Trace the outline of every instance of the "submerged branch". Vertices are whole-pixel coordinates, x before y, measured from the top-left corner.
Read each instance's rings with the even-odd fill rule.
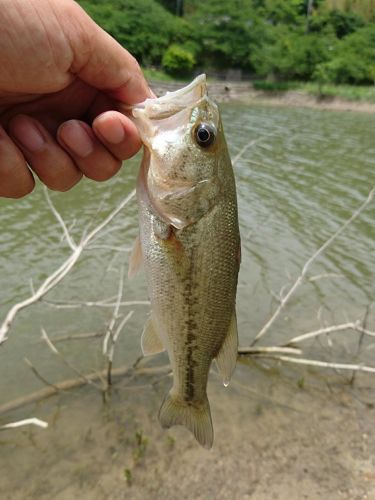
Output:
[[[61,391],[68,390],[85,385],[89,382],[93,382],[104,379],[107,375],[107,369],[97,372],[84,375],[84,378],[80,377],[72,379],[65,380],[43,388],[28,395],[16,399],[0,406],[0,415],[14,410],[32,403],[38,402],[56,394]],[[154,376],[164,375],[170,372],[171,369],[169,365],[165,365],[156,367],[142,367],[138,363],[131,367],[127,366],[112,369],[112,377],[122,376],[134,373],[135,375]]]
[[[89,233],[83,236],[80,243],[76,245],[70,235],[66,225],[60,215],[58,220],[63,229],[65,235],[69,244],[72,249],[72,253],[39,287],[30,297],[13,305],[8,312],[0,326],[0,345],[7,340],[7,335],[17,314],[25,308],[37,302],[53,288],[63,280],[79,259],[83,251],[91,241],[93,241],[100,231],[111,222],[114,217],[129,203],[136,193],[134,189],[104,220]],[[57,212],[51,201],[50,206],[55,216]],[[47,200],[49,199],[47,193]]]
[[[43,303],[48,305],[57,309],[75,309],[85,307],[96,307],[113,308],[116,304],[116,302],[111,302],[114,298],[113,296],[109,299],[104,299],[101,301],[72,302],[66,301],[55,301],[42,299]],[[121,306],[150,305],[150,301],[143,300],[134,300],[132,301],[123,301],[118,304]]]
[[[266,347],[268,346],[252,347],[244,347],[238,346],[238,355],[253,354],[276,353],[280,353],[300,355],[302,354],[302,350],[293,347],[279,346],[281,347],[276,346],[272,346]]]
[[[286,294],[281,300],[275,311],[271,317],[262,328],[255,337],[251,345],[253,345],[262,337],[263,337],[276,320],[283,309],[297,289],[302,284],[307,273],[311,265],[332,243],[362,212],[367,207],[374,197],[375,193],[375,186],[370,192],[365,200],[355,212],[329,237],[307,261],[304,265],[299,276],[297,278]]]
[[[2,426],[0,426],[0,430],[4,430],[16,428],[28,425],[33,425],[44,429],[48,427],[48,423],[44,421],[37,418],[29,418],[22,420],[18,421],[9,423]]]
[[[371,367],[366,365],[358,364],[342,363],[328,362],[316,360],[301,358],[297,358],[288,356],[280,355],[264,354],[260,354],[259,357],[271,359],[308,366],[312,366],[326,368],[342,370],[359,371],[371,373],[375,373],[375,367]]]
[[[305,333],[288,340],[287,344],[288,346],[302,341],[316,337],[320,335],[349,330],[353,330],[365,335],[375,337],[375,332],[369,330],[361,326],[360,320],[355,322],[350,322],[342,324],[321,328],[317,330]]]
[[[92,385],[98,389],[102,391],[102,387],[100,386],[90,379],[89,379],[71,364],[59,350],[57,349],[48,336],[45,330],[42,327],[42,337],[52,352],[59,357],[66,366],[74,372],[77,376],[82,378],[85,382]]]

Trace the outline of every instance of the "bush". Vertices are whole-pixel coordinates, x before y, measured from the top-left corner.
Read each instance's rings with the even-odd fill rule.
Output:
[[[305,34],[302,28],[292,30],[288,27],[284,25],[266,27],[262,44],[254,48],[250,55],[251,63],[256,70],[258,75],[279,80],[309,80],[314,72],[316,65],[329,59],[334,48],[336,40],[332,34],[328,32],[323,38],[320,34],[314,33]]]
[[[368,26],[360,29],[356,32],[346,36],[337,46],[336,50],[332,58],[327,62],[319,64],[315,72],[315,77],[318,81],[331,82],[338,84],[370,84],[374,82],[375,52],[375,28],[372,24]]]
[[[170,46],[164,54],[162,60],[162,65],[166,72],[172,75],[177,76],[183,76],[189,74],[192,70],[196,62],[193,54],[182,46],[174,44]]]

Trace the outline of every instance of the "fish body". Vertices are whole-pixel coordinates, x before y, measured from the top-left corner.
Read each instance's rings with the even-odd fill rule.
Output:
[[[208,373],[214,358],[225,385],[229,382],[237,359],[237,328],[235,310],[235,301],[240,255],[240,243],[234,175],[217,106],[207,96],[204,74],[194,80],[188,87],[154,100],[148,100],[133,111],[145,148],[137,186],[140,226],[140,247],[146,273],[152,311],[142,336],[142,348],[146,355],[167,349],[173,373],[173,385],[160,409],[159,418],[163,427],[181,424],[190,429],[203,447],[210,448],[214,439],[209,405],[206,392]]]

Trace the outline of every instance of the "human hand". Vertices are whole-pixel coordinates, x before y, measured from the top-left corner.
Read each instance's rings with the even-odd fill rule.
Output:
[[[113,39],[92,21],[90,17],[72,0],[0,0],[0,196],[14,198],[22,197],[32,191],[35,182],[31,170],[52,190],[66,191],[76,184],[83,175],[98,181],[106,180],[118,171],[123,160],[132,156],[140,149],[140,141],[135,125],[119,111],[121,104],[133,104],[142,101],[152,95],[135,59]]]

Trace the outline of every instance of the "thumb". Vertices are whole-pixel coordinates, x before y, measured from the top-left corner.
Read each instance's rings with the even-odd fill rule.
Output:
[[[71,25],[68,33],[73,53],[73,60],[70,70],[82,80],[89,85],[107,93],[116,100],[128,104],[135,104],[153,96],[143,75],[139,65],[135,58],[89,17],[80,6],[74,2],[73,13],[75,17],[74,30]]]

